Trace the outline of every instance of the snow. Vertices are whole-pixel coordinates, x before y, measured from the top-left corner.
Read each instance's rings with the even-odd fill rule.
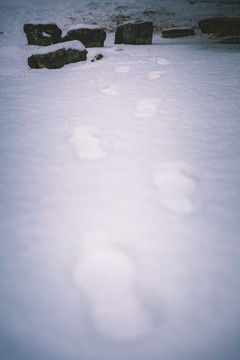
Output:
[[[72,26],[68,29],[68,31],[82,29],[100,29],[100,26],[89,24],[76,24]]]
[[[52,36],[44,32],[42,32],[42,35],[46,37],[50,37]]]
[[[4,360],[62,360],[142,359],[159,360],[239,359],[240,303],[239,271],[240,165],[239,127],[240,61],[239,45],[221,44],[199,33],[195,37],[176,39],[162,39],[159,30],[177,26],[196,26],[198,20],[212,16],[239,16],[239,5],[199,2],[193,5],[184,0],[116,1],[55,1],[1,0],[0,69],[1,92],[0,99],[0,306],[1,311],[0,334],[1,353]],[[22,26],[31,21],[55,22],[63,31],[75,24],[90,22],[108,30],[104,48],[88,48],[88,60],[53,70],[29,69],[26,59],[40,47],[28,46]],[[113,31],[120,15],[134,19],[154,20],[155,28],[152,46],[114,45]],[[104,56],[100,61],[90,62],[99,52]]]
[[[84,51],[85,49],[85,47],[80,41],[76,40],[72,40],[74,41],[69,41],[62,43],[55,44],[43,47],[37,47],[39,48],[32,53],[37,54],[45,54],[63,49],[67,50],[71,49],[73,50]]]
[[[70,31],[84,29],[88,29],[93,30],[100,29],[100,26],[89,24],[77,24],[73,25],[66,30],[62,35],[62,37],[65,37],[68,33]]]

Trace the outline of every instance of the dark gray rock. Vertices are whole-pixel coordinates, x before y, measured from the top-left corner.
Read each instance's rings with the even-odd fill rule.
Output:
[[[101,54],[97,54],[97,56],[96,54],[92,60],[91,58],[91,62],[94,62],[95,60],[98,61],[102,59],[103,57],[103,55]]]
[[[62,30],[55,24],[25,24],[23,29],[27,37],[28,43],[28,45],[32,45],[45,46],[51,45],[57,43],[61,41]]]
[[[119,25],[116,30],[115,35],[115,44],[122,44],[143,45],[147,45],[152,44],[153,26],[152,22],[148,21],[149,22],[130,22]]]
[[[195,33],[194,29],[190,28],[173,28],[169,29],[166,29],[162,31],[162,37],[165,38],[171,38],[184,37],[191,36],[195,35]]]
[[[219,17],[215,17],[213,18],[209,18],[201,20],[197,23],[199,27],[203,33],[213,34],[219,37],[228,36],[233,36],[240,35],[240,18]]]
[[[223,41],[219,41],[222,43],[229,44],[240,44],[240,37],[230,37],[232,38],[228,38],[221,40]]]
[[[61,41],[63,42],[68,41],[77,40],[81,41],[84,45],[86,47],[102,47],[104,46],[104,42],[106,38],[106,33],[103,29],[95,27],[87,28],[89,27],[82,27],[78,28],[71,29],[67,32],[66,36],[63,37]]]
[[[46,47],[42,51],[42,49],[28,58],[28,63],[29,67],[38,69],[41,68],[55,69],[60,68],[67,64],[81,61],[85,61],[87,57],[87,52],[83,44],[78,41],[67,42],[66,45],[62,44],[57,44]]]

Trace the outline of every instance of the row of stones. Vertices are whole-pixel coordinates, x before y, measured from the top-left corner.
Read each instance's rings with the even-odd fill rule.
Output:
[[[106,32],[99,28],[92,29],[86,28],[82,28],[74,30],[69,30],[66,36],[62,37],[62,30],[55,24],[25,24],[23,29],[27,37],[28,45],[48,46],[54,44],[68,41],[77,40],[81,41],[86,47],[103,47],[106,36]]]
[[[240,40],[238,36],[240,35],[240,18],[220,17],[215,17],[211,18],[207,18],[199,21],[198,26],[202,33],[212,34],[219,38],[228,37],[222,42],[229,42],[236,43]],[[181,37],[186,36],[193,35],[195,34],[194,29],[189,28],[182,29],[175,28],[162,31],[162,37],[169,38]]]
[[[106,32],[103,29],[95,27],[91,28],[77,28],[69,30],[66,36],[62,37],[62,31],[54,24],[40,24],[36,25],[32,24],[25,24],[24,29],[28,40],[28,44],[33,45],[47,46],[52,45],[46,51],[35,54],[28,58],[28,63],[31,68],[59,68],[67,64],[80,61],[85,61],[87,58],[87,52],[85,47],[103,47],[106,36]],[[140,45],[152,43],[153,27],[152,22],[142,22],[140,23],[129,23],[123,24],[117,27],[115,37],[115,44],[129,44]],[[199,21],[199,26],[203,33],[214,33],[219,36],[235,36],[240,34],[240,18],[212,18]],[[162,37],[180,37],[194,35],[194,30],[190,28],[173,28],[162,32]],[[236,43],[240,41],[239,37],[234,37],[230,42]],[[65,46],[60,44],[65,42]],[[57,47],[53,45],[55,43]]]
[[[67,64],[87,60],[87,52],[85,47],[103,47],[106,36],[106,32],[100,28],[91,26],[89,27],[78,26],[70,29],[64,37],[62,37],[62,31],[54,24],[24,24],[24,30],[28,40],[28,44],[31,45],[46,46],[45,50],[41,50],[34,54],[28,58],[28,65],[32,68],[45,68],[54,69],[59,68]],[[115,43],[118,44],[123,43],[140,45],[141,44],[152,44],[153,26],[152,22],[142,22],[140,23],[130,23],[118,27],[116,31]],[[99,55],[94,59],[99,60],[103,55]]]
[[[62,37],[62,31],[56,24],[36,24],[24,24],[24,31],[27,37],[29,45],[35,45],[46,46],[61,42],[76,40],[81,41],[85,47],[102,47],[106,38],[106,33],[103,29],[96,27],[91,28],[85,27],[70,29],[64,37]],[[115,35],[115,44],[122,44],[120,43],[139,45],[152,44],[153,26],[152,22],[130,22],[118,26]],[[212,33],[219,37],[228,36],[235,36],[240,35],[240,18],[216,17],[218,18],[209,18],[199,21],[198,25],[203,33]],[[194,35],[194,29],[190,28],[174,28],[172,29],[167,29],[162,31],[162,37],[167,38],[182,37]]]
[[[106,33],[103,29],[96,27],[87,27],[89,26],[70,29],[64,37],[62,37],[62,30],[55,24],[25,24],[24,29],[29,45],[33,45],[46,46],[62,42],[78,40],[86,47],[103,47],[106,37]],[[140,22],[138,23],[129,23],[118,26],[116,30],[115,39],[115,44],[123,43],[140,45],[152,43],[153,27],[152,22]]]

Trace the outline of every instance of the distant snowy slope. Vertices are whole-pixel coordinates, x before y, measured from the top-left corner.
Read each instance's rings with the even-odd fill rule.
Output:
[[[2,0],[0,6],[1,10],[0,15],[0,21],[1,27],[0,31],[4,31],[5,35],[18,37],[19,33],[22,29],[22,23],[31,22],[54,21],[64,29],[70,25],[82,23],[96,24],[105,27],[109,30],[114,31],[118,23],[131,19],[136,19],[140,20],[145,19],[154,21],[155,31],[164,27],[181,26],[196,26],[199,19],[208,16],[236,16],[240,14],[239,5],[223,4],[221,1],[212,3],[203,3],[199,2],[193,5],[187,0],[140,0],[136,1],[132,0],[121,0],[121,2],[116,0],[104,2],[104,1],[71,0],[67,1],[61,0],[53,0],[49,1],[45,0],[40,1],[34,0],[30,1],[26,0],[20,0],[16,1],[12,0]]]

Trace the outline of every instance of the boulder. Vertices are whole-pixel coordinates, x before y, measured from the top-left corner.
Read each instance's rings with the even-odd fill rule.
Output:
[[[219,37],[228,36],[233,36],[240,35],[240,18],[219,17],[215,17],[213,18],[208,18],[198,21],[198,25],[202,32],[210,34],[211,33]]]
[[[103,57],[103,55],[101,54],[97,54],[97,56],[96,54],[92,60],[91,58],[91,62],[94,62],[95,60],[98,61],[102,59]]]
[[[88,25],[76,25],[71,28],[70,28],[66,34],[61,40],[63,42],[75,40],[79,40],[83,43],[85,47],[102,47],[104,46],[104,42],[106,38],[106,32],[102,29],[96,26]]]
[[[194,29],[190,28],[173,28],[169,29],[166,29],[162,31],[162,37],[165,38],[171,38],[184,37],[191,36],[195,35],[195,33]]]
[[[232,38],[228,38],[221,40],[223,41],[219,41],[222,43],[229,44],[240,44],[240,37],[230,37]]]
[[[87,57],[87,52],[84,46],[81,42],[77,41],[73,41],[69,42],[66,42],[66,44],[61,44],[63,43],[48,46],[39,50],[28,58],[28,63],[29,67],[38,69],[41,68],[55,69],[60,68],[67,64],[81,61],[85,61]]]
[[[152,22],[148,21],[146,22],[129,22],[119,25],[116,30],[115,35],[115,44],[122,44],[143,45],[148,45],[152,44],[153,26]]]
[[[61,41],[62,30],[55,24],[25,24],[23,29],[27,37],[28,43],[28,45],[33,45],[46,46],[51,45],[57,43]]]

